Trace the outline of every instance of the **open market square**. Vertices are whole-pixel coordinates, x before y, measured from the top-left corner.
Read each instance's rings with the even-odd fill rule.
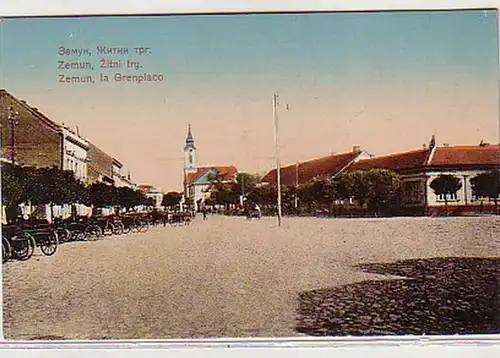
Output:
[[[14,261],[3,264],[4,334],[7,339],[154,339],[232,337],[289,337],[309,335],[360,335],[490,333],[500,333],[498,306],[500,287],[500,217],[352,219],[288,218],[277,228],[276,218],[265,217],[259,220],[212,215],[205,222],[198,217],[188,226],[153,227],[148,232],[108,237],[96,241],[61,244],[54,256],[46,257],[38,250],[32,259],[24,262]]]

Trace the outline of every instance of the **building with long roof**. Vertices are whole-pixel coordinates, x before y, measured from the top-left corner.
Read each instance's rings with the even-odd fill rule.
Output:
[[[384,169],[394,171],[400,176],[401,182],[400,200],[402,212],[422,214],[440,213],[448,206],[449,210],[457,212],[474,212],[480,210],[492,210],[494,203],[494,199],[476,197],[472,189],[471,179],[482,173],[487,173],[495,169],[500,170],[500,145],[481,142],[477,145],[458,145],[452,146],[445,143],[437,146],[434,135],[429,144],[420,149],[380,156],[375,156],[365,152],[359,151],[358,147],[354,147],[353,152],[332,155],[282,167],[280,171],[282,185],[295,186],[306,183],[316,178],[326,177],[332,179],[343,173],[376,169]],[[431,187],[431,182],[441,174],[453,175],[461,181],[461,189],[456,193],[446,196],[436,195]],[[261,180],[262,185],[276,185],[277,169],[272,169]]]

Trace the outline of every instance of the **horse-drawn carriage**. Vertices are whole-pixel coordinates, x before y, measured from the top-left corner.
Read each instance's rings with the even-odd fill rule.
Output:
[[[56,251],[59,244],[58,236],[52,225],[44,220],[39,221],[20,221],[19,223],[2,226],[2,257],[4,262],[11,258],[23,261],[28,260],[33,254],[36,248],[39,247],[43,254],[47,256],[52,256]]]
[[[251,220],[255,218],[256,219],[261,219],[262,215],[260,210],[256,209],[248,209],[246,212],[246,216],[247,220]]]
[[[168,214],[168,224],[176,226],[189,225],[191,222],[193,218],[193,214],[190,212],[173,212],[175,213]]]

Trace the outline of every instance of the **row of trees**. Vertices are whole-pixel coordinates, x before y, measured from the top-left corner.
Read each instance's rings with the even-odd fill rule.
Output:
[[[283,212],[288,213],[299,211],[312,212],[322,207],[332,209],[336,202],[353,200],[358,208],[362,208],[373,213],[390,213],[398,210],[400,203],[401,181],[399,175],[392,171],[381,169],[353,172],[344,174],[332,180],[328,178],[317,178],[305,184],[297,186],[281,186]],[[245,195],[249,205],[255,203],[270,209],[275,208],[277,197],[277,191],[275,186],[256,186],[259,181],[258,176],[245,173],[239,173],[235,182],[230,184],[224,183],[217,177],[213,177],[213,182],[216,187],[206,204],[216,204],[228,206],[232,204],[237,205],[241,195]],[[494,170],[487,173],[480,174],[471,179],[472,193],[477,198],[488,198],[494,201],[496,210],[500,193],[500,170]],[[436,195],[443,195],[445,202],[445,210],[448,211],[448,198],[459,191],[463,187],[460,179],[452,175],[441,175],[432,180],[430,186]]]
[[[30,203],[35,206],[42,205],[48,205],[81,204],[98,208],[111,207],[118,207],[130,209],[140,205],[154,205],[153,200],[145,196],[142,192],[126,187],[118,187],[101,183],[95,183],[88,186],[76,179],[72,171],[61,170],[56,167],[50,168],[38,168],[3,165],[1,174],[2,204],[6,206],[8,216],[17,215],[17,207],[23,203]]]
[[[33,205],[48,205],[83,204],[97,208],[112,207],[131,209],[140,205],[154,206],[153,199],[147,198],[142,192],[126,187],[117,187],[99,182],[88,186],[75,179],[73,171],[64,171],[57,168],[34,168],[5,165],[2,168],[2,202],[7,208],[7,214],[14,215],[14,211],[20,204],[29,202]],[[398,209],[401,185],[401,180],[397,174],[389,170],[375,169],[375,170],[346,173],[332,180],[328,178],[317,178],[307,183],[296,186],[282,186],[282,206],[285,213],[304,211],[312,212],[320,208],[331,208],[339,201],[349,201],[353,199],[357,207],[376,213],[389,213]],[[205,204],[224,205],[227,209],[232,205],[239,205],[241,196],[245,197],[248,205],[257,204],[272,211],[276,208],[277,192],[275,185],[259,186],[260,176],[247,173],[239,173],[233,183],[225,183],[220,176],[214,175],[210,180],[215,187]],[[494,170],[488,173],[480,174],[471,179],[473,195],[478,198],[489,198],[494,201],[497,208],[500,191],[500,170]],[[430,186],[436,195],[444,195],[446,211],[449,196],[457,193],[463,187],[460,179],[451,175],[440,175],[431,182]],[[183,193],[171,192],[164,195],[162,205],[173,210],[182,199]]]
[[[281,190],[282,206],[285,213],[297,212],[298,210],[311,212],[322,207],[328,207],[330,210],[336,201],[354,199],[359,205],[375,212],[386,212],[394,209],[397,204],[398,194],[400,186],[400,180],[397,174],[388,170],[378,170],[348,173],[332,180],[325,178],[317,178],[305,184],[297,186],[290,186],[282,185]],[[237,177],[235,182],[230,184],[224,183],[214,178],[215,189],[206,203],[228,206],[232,204],[237,205],[242,195],[244,195],[249,205],[258,204],[267,210],[275,207],[277,196],[276,185],[256,186],[259,181],[258,176],[241,172]]]
[[[479,174],[471,179],[471,187],[473,195],[477,198],[487,198],[494,201],[495,207],[495,211],[497,211],[498,205],[498,198],[500,195],[500,170],[496,169],[489,172]],[[452,175],[440,175],[431,182],[430,185],[436,195],[443,195],[445,202],[445,211],[448,212],[448,197],[457,193],[462,187],[462,183],[460,179]]]

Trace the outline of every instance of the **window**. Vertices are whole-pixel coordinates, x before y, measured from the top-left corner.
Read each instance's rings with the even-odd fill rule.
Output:
[[[189,163],[192,164],[193,162],[193,160],[192,155],[189,155]]]
[[[405,203],[410,204],[417,204],[422,202],[422,198],[421,183],[418,181],[409,181],[403,183],[403,199]]]
[[[450,194],[446,195],[448,201],[456,201],[460,200],[458,198],[457,193],[452,193],[454,194]],[[437,195],[437,200],[440,201],[445,201],[445,194],[439,194],[441,195]]]

